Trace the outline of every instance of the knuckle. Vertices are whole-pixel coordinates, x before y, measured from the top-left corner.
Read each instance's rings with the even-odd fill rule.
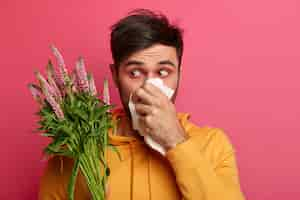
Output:
[[[157,115],[158,113],[158,109],[154,108],[153,108],[151,113],[154,115]]]
[[[139,96],[141,94],[142,90],[141,88],[138,88],[135,93],[137,93],[135,94]]]
[[[147,83],[146,82],[143,86],[143,88],[148,89],[149,89],[149,84]]]
[[[163,106],[163,101],[161,99],[157,99],[156,102],[156,103],[159,107]]]
[[[136,110],[140,110],[141,109],[140,104],[136,103],[138,104],[135,104],[135,108]]]
[[[147,123],[151,123],[151,116],[147,115],[145,118],[145,122]]]

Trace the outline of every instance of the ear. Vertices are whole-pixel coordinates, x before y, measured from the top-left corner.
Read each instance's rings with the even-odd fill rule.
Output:
[[[178,71],[178,85],[181,79],[182,74],[182,70],[183,66],[179,66]]]
[[[118,82],[118,78],[117,75],[118,77],[117,69],[115,65],[116,64],[109,64],[110,69],[114,83],[116,86],[117,88],[119,86]]]

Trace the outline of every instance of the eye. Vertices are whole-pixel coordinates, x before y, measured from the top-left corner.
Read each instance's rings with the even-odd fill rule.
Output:
[[[130,70],[130,75],[133,77],[137,77],[141,75],[141,71],[136,69],[135,69],[131,71]]]
[[[165,77],[168,76],[169,72],[166,70],[165,69],[161,69],[160,71],[159,69],[159,74],[161,77]]]

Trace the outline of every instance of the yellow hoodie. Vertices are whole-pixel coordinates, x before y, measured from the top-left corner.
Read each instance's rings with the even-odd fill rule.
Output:
[[[121,161],[114,151],[107,151],[108,164],[111,170],[108,181],[109,187],[109,193],[108,200],[177,200],[181,199],[190,200],[243,200],[244,198],[240,188],[238,173],[235,158],[234,149],[225,133],[222,129],[205,126],[199,127],[189,121],[189,114],[183,113],[178,113],[178,118],[185,131],[189,136],[188,140],[179,144],[174,148],[168,151],[165,157],[150,149],[144,142],[137,138],[124,136],[114,135],[111,130],[109,134],[111,144],[115,144],[121,155]],[[72,169],[73,161],[66,157],[56,156],[48,160],[48,163],[40,182],[39,200],[67,200],[67,187]],[[75,190],[75,200],[86,200],[91,198],[86,184],[83,175],[79,172],[76,183]],[[113,113],[113,118],[115,122],[118,117],[125,114],[122,109],[116,109]]]

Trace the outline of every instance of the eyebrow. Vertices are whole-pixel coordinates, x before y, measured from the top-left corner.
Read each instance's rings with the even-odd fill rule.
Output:
[[[141,66],[145,64],[145,63],[140,61],[134,60],[130,60],[126,62],[124,66],[126,67],[132,65],[136,65]],[[176,66],[172,61],[168,60],[163,60],[157,63],[160,65],[171,65],[172,67],[176,67]]]

